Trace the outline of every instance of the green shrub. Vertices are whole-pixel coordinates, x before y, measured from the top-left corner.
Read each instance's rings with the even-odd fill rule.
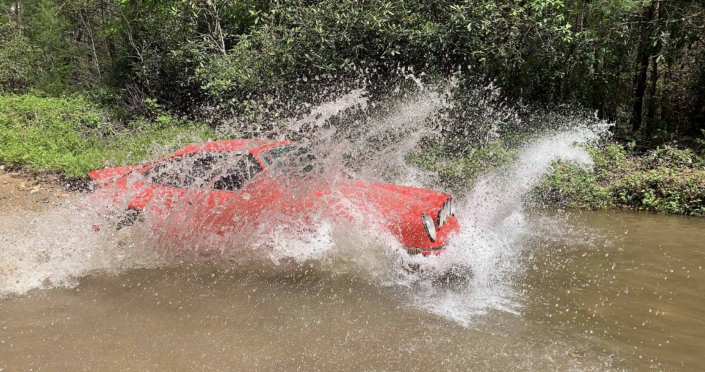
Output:
[[[622,145],[610,144],[602,148],[589,148],[595,165],[591,172],[571,164],[558,162],[554,164],[555,172],[544,179],[534,194],[545,201],[575,208],[588,209],[595,209],[613,206],[625,206],[631,208],[676,214],[705,215],[705,167],[702,160],[693,151],[669,146],[661,147],[639,156],[629,154]]]
[[[468,190],[477,177],[491,170],[509,163],[516,156],[516,151],[508,148],[500,141],[496,141],[483,146],[472,147],[467,145],[463,150],[457,151],[456,146],[448,141],[441,141],[428,147],[419,153],[411,155],[408,159],[410,163],[418,166],[425,170],[438,172],[442,183],[451,188],[460,192]]]
[[[696,215],[702,215],[705,211],[702,206],[705,199],[705,169],[689,170],[678,169],[674,167],[661,167],[645,171],[640,171],[630,174],[614,184],[614,191],[620,204],[626,205],[634,208],[658,211],[666,213]]]
[[[561,162],[556,162],[554,165],[554,172],[548,177],[544,179],[534,192],[532,198],[541,200],[542,202],[561,205],[573,208],[584,209],[602,209],[613,205],[611,199],[611,191],[597,182],[597,176],[600,172],[593,173],[573,164]],[[535,195],[540,193],[540,198]]]
[[[18,25],[12,21],[7,23],[0,23],[0,93],[16,93],[26,91],[31,84],[36,82],[38,66],[36,62],[39,55],[39,49],[31,43],[29,39],[21,33]]]
[[[705,165],[705,162],[696,153],[689,149],[681,149],[667,145],[662,147],[658,147],[654,150],[649,151],[642,164],[646,167],[653,167],[666,166],[680,168],[688,168]]]
[[[0,162],[21,165],[26,165],[38,170],[59,171],[70,177],[85,177],[88,171],[106,166],[114,166],[138,163],[149,157],[149,148],[155,144],[172,147],[180,145],[183,141],[192,142],[214,136],[212,131],[200,125],[187,123],[164,117],[155,124],[144,119],[129,123],[130,130],[112,124],[106,111],[80,97],[64,98],[42,98],[31,95],[0,95]]]

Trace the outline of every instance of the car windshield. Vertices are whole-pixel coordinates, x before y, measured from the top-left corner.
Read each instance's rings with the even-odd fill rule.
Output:
[[[160,164],[143,173],[150,181],[164,186],[180,188],[195,187],[203,189],[223,190],[230,191],[242,188],[251,178],[263,169],[252,155],[243,155],[239,153],[224,153],[199,153],[182,156]]]
[[[277,168],[292,170],[295,172],[309,172],[313,169],[313,165],[312,161],[316,159],[314,155],[310,153],[308,148],[296,145],[288,145],[271,148],[263,151],[259,154],[263,160],[268,166],[276,163]]]

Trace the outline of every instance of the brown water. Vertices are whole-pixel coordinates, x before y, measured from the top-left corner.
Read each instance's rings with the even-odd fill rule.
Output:
[[[496,291],[512,306],[488,306],[459,320],[457,302],[443,303],[429,312],[429,300],[470,297],[470,291],[434,284],[435,297],[419,297],[418,291],[428,291],[428,287],[378,280],[363,271],[337,270],[335,266],[305,264],[291,271],[249,267],[184,266],[173,268],[137,269],[115,274],[100,272],[82,277],[74,288],[38,289],[0,299],[0,370],[5,371],[210,371],[243,370],[464,370],[491,371],[522,370],[555,371],[655,370],[672,371],[697,371],[705,369],[705,231],[705,219],[618,212],[573,213],[533,213],[529,230],[506,287]]]

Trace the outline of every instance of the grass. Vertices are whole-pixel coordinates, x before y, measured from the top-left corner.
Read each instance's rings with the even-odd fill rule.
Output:
[[[172,149],[188,143],[214,137],[214,132],[203,124],[181,121],[163,115],[154,121],[142,119],[122,125],[115,124],[108,111],[80,97],[58,98],[44,98],[31,95],[0,95],[0,163],[28,166],[36,170],[57,171],[69,177],[85,178],[90,170],[111,166],[135,164],[147,159],[158,149]]]

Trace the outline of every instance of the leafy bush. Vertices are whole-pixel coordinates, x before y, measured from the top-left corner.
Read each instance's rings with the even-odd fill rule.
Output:
[[[134,130],[128,130],[112,123],[108,114],[101,108],[80,97],[66,98],[42,98],[30,95],[0,95],[0,162],[21,165],[27,165],[39,170],[60,171],[71,177],[86,177],[88,171],[106,166],[112,166],[138,163],[148,158],[150,146],[157,144],[174,147],[180,144],[179,139],[190,141],[207,138],[213,135],[212,131],[202,126],[170,120],[156,124],[143,119],[127,124]],[[174,121],[181,125],[173,125]]]
[[[562,55],[572,34],[564,5],[558,0],[536,0],[520,4],[490,0],[472,1],[374,0],[361,2],[356,0],[312,1],[271,2],[269,7],[259,8],[250,34],[241,36],[226,54],[213,56],[202,68],[196,68],[196,77],[207,94],[219,102],[241,101],[244,96],[264,87],[277,87],[281,90],[300,77],[332,77],[353,68],[390,70],[399,65],[428,73],[472,65],[475,73],[504,78],[509,70],[514,73],[513,79],[531,80],[544,89],[549,76],[562,75],[563,60]],[[541,47],[545,40],[556,41],[551,51]],[[536,46],[523,48],[519,44]]]
[[[21,33],[18,25],[12,21],[8,23],[0,23],[0,93],[17,93],[25,91],[36,81],[37,75],[37,61],[39,53],[38,48],[30,43],[29,39]]]
[[[425,170],[438,172],[441,180],[446,186],[459,192],[463,192],[468,190],[477,177],[495,168],[508,164],[516,156],[516,151],[509,149],[500,141],[496,141],[483,146],[472,147],[468,146],[459,152],[455,149],[456,145],[445,141],[441,141],[408,158],[409,162],[418,166]]]
[[[693,151],[669,146],[660,147],[643,155],[630,155],[622,145],[610,144],[603,148],[589,148],[596,166],[591,172],[567,163],[556,163],[554,173],[545,179],[535,193],[545,201],[575,208],[595,209],[613,206],[625,206],[631,208],[678,214],[699,215],[705,214],[705,168],[703,161]]]
[[[662,166],[666,166],[678,168],[688,168],[705,165],[705,162],[695,152],[690,149],[681,149],[667,145],[662,147],[658,147],[654,150],[649,151],[647,155],[644,159],[643,166],[650,168]]]
[[[532,196],[534,200],[539,199],[542,203],[555,204],[581,209],[600,209],[612,206],[611,191],[606,187],[600,185],[596,180],[595,174],[568,163],[558,162],[554,164],[554,171],[551,176],[545,179]],[[540,195],[537,199],[536,194]]]

